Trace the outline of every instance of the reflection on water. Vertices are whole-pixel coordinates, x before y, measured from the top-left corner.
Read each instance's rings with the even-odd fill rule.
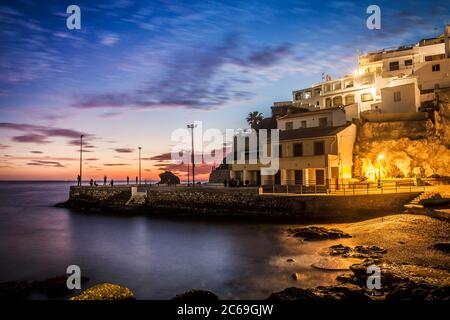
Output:
[[[42,279],[63,274],[69,264],[80,265],[83,274],[91,279],[86,285],[90,286],[103,282],[117,283],[128,287],[134,291],[138,299],[166,299],[191,288],[201,288],[213,291],[222,298],[266,298],[270,293],[293,285],[307,287],[332,283],[339,272],[323,272],[310,267],[319,259],[318,252],[328,244],[318,243],[301,244],[295,239],[288,238],[284,232],[287,226],[278,224],[257,224],[232,222],[184,221],[157,219],[145,217],[128,217],[93,215],[74,213],[66,209],[50,207],[55,203],[64,201],[67,197],[69,184],[58,182],[20,182],[12,183],[0,182],[0,282],[11,280]],[[303,275],[296,283],[288,278],[291,272],[298,272]],[[296,262],[285,262],[289,258],[293,258]]]

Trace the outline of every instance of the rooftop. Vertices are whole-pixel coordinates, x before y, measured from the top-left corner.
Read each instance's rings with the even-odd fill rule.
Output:
[[[292,130],[279,131],[279,137],[281,141],[286,140],[290,140],[306,138],[325,137],[329,136],[333,136],[350,126],[352,124],[346,124],[346,125],[335,127],[322,127],[304,128]]]
[[[292,118],[296,118],[318,114],[328,113],[333,111],[338,110],[345,111],[340,107],[329,107],[331,108],[327,108],[313,111],[300,112],[294,113],[290,113],[286,115],[279,118],[279,120],[289,119]]]

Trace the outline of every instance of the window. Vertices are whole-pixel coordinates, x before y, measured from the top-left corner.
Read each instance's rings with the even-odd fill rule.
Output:
[[[303,145],[300,143],[297,143],[293,144],[293,155],[294,157],[298,157],[303,156]]]
[[[395,62],[390,62],[389,65],[389,69],[390,71],[394,71],[399,70],[399,62],[397,61],[393,61]]]
[[[311,91],[305,91],[303,94],[303,99],[310,99],[311,97]]]
[[[439,72],[440,70],[440,64],[434,64],[436,65],[432,65],[432,71],[435,72]]]
[[[349,94],[351,95],[346,95],[345,98],[345,105],[347,105],[354,104],[355,102],[355,98],[353,94]]]
[[[293,128],[293,122],[286,122],[285,126],[285,130],[292,130]]]
[[[313,94],[314,97],[320,96],[321,92],[321,88],[317,88],[319,89],[314,89]]]
[[[325,171],[321,169],[315,171],[316,179],[316,184],[319,185],[324,185],[325,183]]]
[[[322,141],[318,142],[314,142],[314,155],[324,155],[325,151],[324,150],[324,142]]]
[[[330,84],[325,84],[324,87],[324,92],[329,92],[330,90]]]
[[[373,95],[370,93],[364,93],[362,94],[361,95],[361,101],[364,102],[373,101]]]
[[[398,92],[394,92],[394,101],[397,102],[401,101],[401,95],[400,91],[396,91]]]
[[[327,107],[331,107],[332,103],[332,102],[331,98],[327,98],[325,101],[325,106]]]
[[[350,88],[354,86],[353,79],[349,79],[351,80],[346,80],[344,83],[345,88]]]
[[[294,171],[295,179],[295,185],[296,183],[298,185],[303,184],[303,171],[301,170],[296,170]]]
[[[301,123],[301,128],[307,128],[307,121],[306,120],[302,120]]]
[[[279,144],[279,158],[282,158],[282,154],[283,154],[282,150],[282,146],[283,145]]]
[[[341,82],[337,82],[333,83],[333,90],[340,90],[341,88]]]
[[[333,100],[333,106],[341,106],[342,104],[342,97],[340,96],[336,96],[338,97],[334,97]]]
[[[295,100],[301,100],[301,96],[302,98],[301,92],[296,92],[295,95]]]
[[[319,119],[319,127],[327,127],[328,125],[328,118],[324,117],[320,118]]]
[[[407,59],[409,60],[405,60],[404,63],[405,66],[412,66],[413,62],[412,59]]]
[[[362,77],[361,82],[362,85],[368,85],[373,83],[374,82],[374,78],[372,74],[370,75],[369,75]]]

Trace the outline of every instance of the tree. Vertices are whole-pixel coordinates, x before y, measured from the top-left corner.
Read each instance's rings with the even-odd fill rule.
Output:
[[[259,125],[263,119],[263,114],[257,111],[254,111],[249,113],[246,119],[247,123],[249,124],[252,129],[257,129]]]

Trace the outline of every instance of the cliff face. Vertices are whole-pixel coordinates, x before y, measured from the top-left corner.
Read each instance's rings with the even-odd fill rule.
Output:
[[[429,177],[434,175],[445,176],[450,176],[450,105],[448,101],[450,93],[444,93],[439,96],[440,104],[439,112],[435,112],[434,121],[429,120],[385,122],[381,123],[367,122],[358,127],[357,139],[354,151],[354,177],[359,178],[377,179],[379,167],[381,171],[381,178],[388,177]],[[384,159],[378,160],[379,154],[384,155]]]

